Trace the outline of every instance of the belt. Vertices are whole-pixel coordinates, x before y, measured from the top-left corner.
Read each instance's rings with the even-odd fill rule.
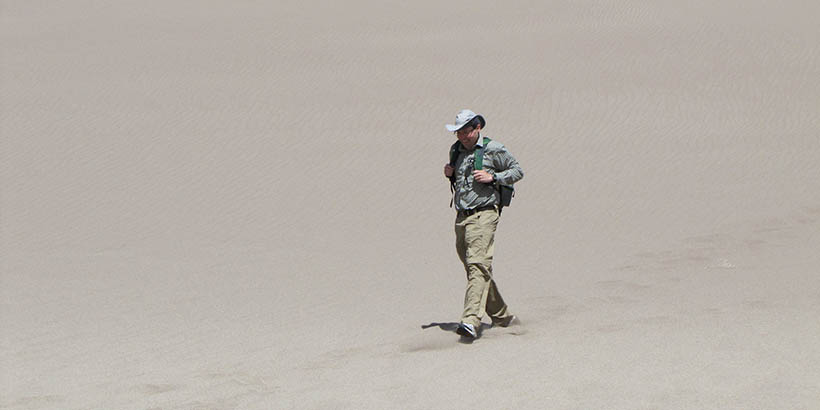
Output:
[[[470,216],[478,212],[483,211],[496,209],[495,205],[488,205],[490,206],[485,206],[467,210],[458,211],[458,216],[465,217]]]

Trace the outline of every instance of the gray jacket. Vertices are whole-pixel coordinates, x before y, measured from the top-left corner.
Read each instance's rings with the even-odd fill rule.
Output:
[[[474,148],[468,151],[460,144],[458,144],[459,153],[454,166],[455,183],[454,202],[456,210],[461,211],[499,204],[500,199],[495,184],[487,184],[475,182],[472,175],[474,168],[474,158],[476,150],[483,142],[483,137],[479,137],[478,142]],[[512,185],[523,178],[523,171],[518,162],[506,148],[503,144],[492,139],[485,148],[483,158],[483,170],[495,175],[497,184],[506,185]]]

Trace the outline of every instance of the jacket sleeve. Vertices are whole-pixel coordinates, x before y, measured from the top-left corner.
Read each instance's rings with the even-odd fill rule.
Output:
[[[522,169],[518,162],[506,148],[505,146],[501,145],[495,156],[497,163],[495,165],[496,170],[495,174],[497,182],[502,185],[512,185],[522,179],[524,174]]]

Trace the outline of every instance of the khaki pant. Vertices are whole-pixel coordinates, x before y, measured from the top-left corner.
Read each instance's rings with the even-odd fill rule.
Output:
[[[494,323],[502,322],[511,315],[492,277],[492,263],[494,248],[494,238],[499,218],[497,210],[489,209],[466,217],[458,216],[455,223],[456,247],[459,257],[464,265],[467,276],[467,286],[464,302],[464,310],[461,319],[462,323],[472,324],[478,331],[481,324],[481,319],[485,311]]]

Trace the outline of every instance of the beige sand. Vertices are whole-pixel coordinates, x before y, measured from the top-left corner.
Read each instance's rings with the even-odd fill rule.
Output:
[[[284,2],[181,1],[2,1],[2,290],[0,294],[0,408],[7,409],[631,409],[820,409],[820,11],[812,1],[552,1]],[[441,172],[452,137],[442,127],[463,107],[486,115],[486,135],[504,141],[527,171],[512,207],[504,212],[498,235],[496,277],[505,297],[524,323],[517,328],[489,329],[473,344],[460,344],[450,325],[458,318],[465,280],[454,250],[449,191]]]

